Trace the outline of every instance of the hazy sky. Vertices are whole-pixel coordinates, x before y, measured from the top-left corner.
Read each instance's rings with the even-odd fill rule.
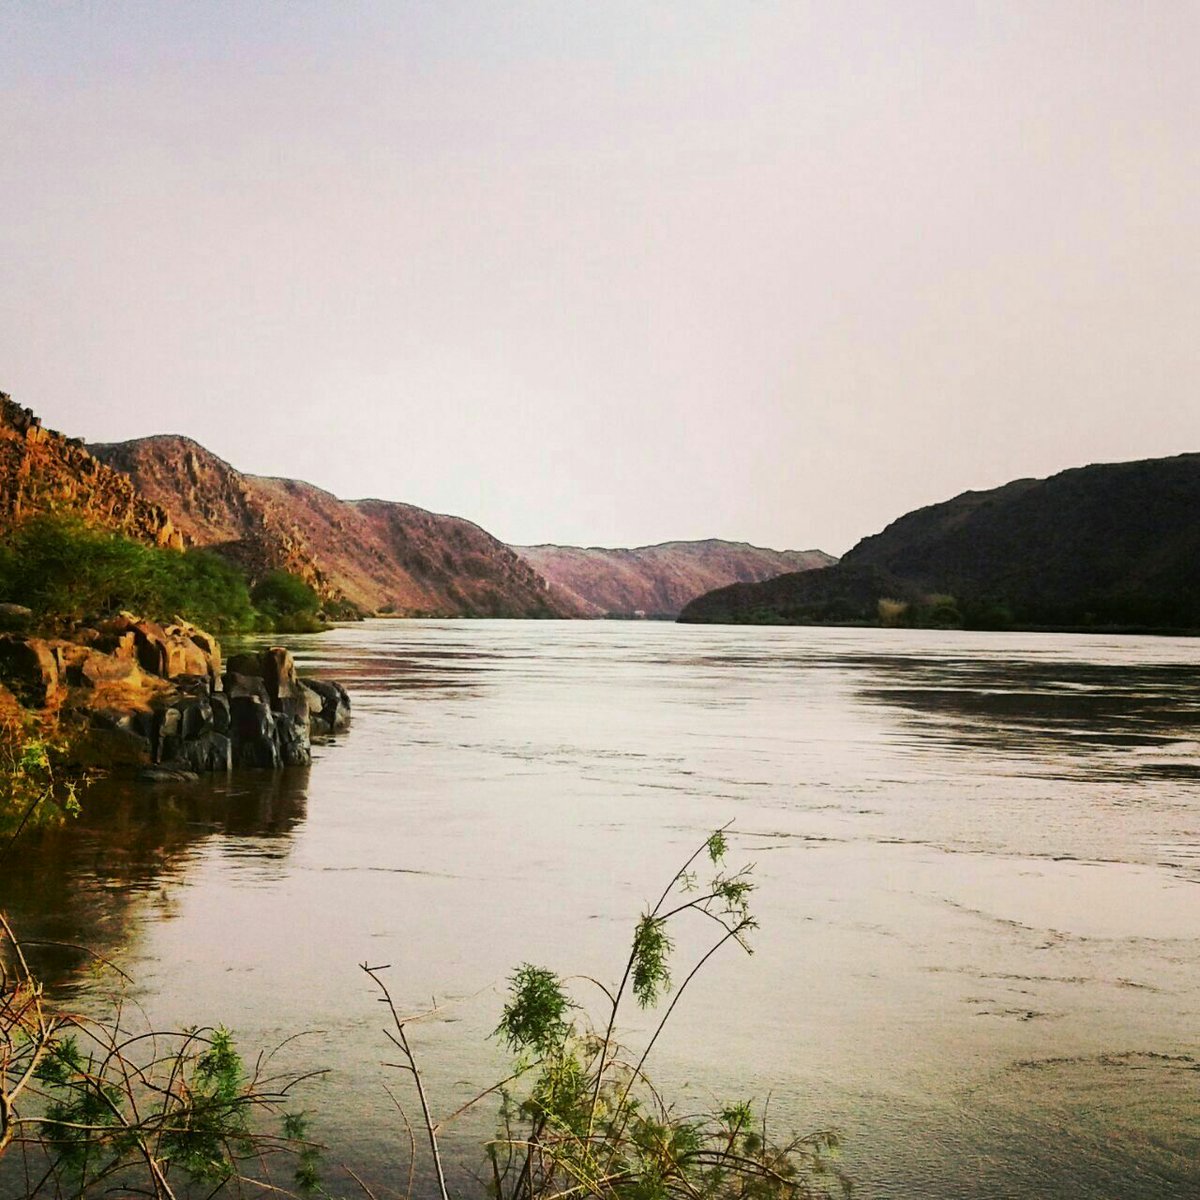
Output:
[[[1200,2],[794,2],[357,2],[63,3],[5,0],[0,5],[0,386],[61,430],[97,441],[185,432],[245,471],[302,477],[342,495],[396,498],[472,518],[505,540],[619,545],[708,536],[838,552],[907,510],[966,490],[1086,463],[1200,450]]]

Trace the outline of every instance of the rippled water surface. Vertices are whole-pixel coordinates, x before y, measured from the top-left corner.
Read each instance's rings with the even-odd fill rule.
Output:
[[[304,1095],[331,1153],[386,1184],[405,1156],[384,1085],[406,1086],[385,1068],[380,1010],[356,964],[385,963],[402,1008],[442,1007],[414,1032],[437,1108],[447,1112],[500,1075],[504,1057],[486,1035],[495,1025],[507,972],[526,959],[569,974],[618,975],[636,913],[711,828],[734,820],[737,851],[757,864],[755,955],[724,954],[693,985],[656,1053],[655,1078],[690,1110],[718,1096],[767,1095],[778,1124],[843,1131],[844,1167],[865,1197],[1180,1197],[1200,1194],[1200,644],[1185,640],[855,630],[691,627],[652,623],[372,622],[296,642],[303,670],[342,680],[355,698],[353,732],[318,749],[312,770],[156,789],[101,786],[80,828],[35,846],[0,881],[0,898],[29,937],[82,944],[120,961],[147,1011],[161,1024],[226,1021],[249,1047],[312,1031],[281,1054],[289,1068],[330,1068]],[[71,948],[34,947],[43,967],[88,1005],[103,988]],[[486,1112],[447,1137],[461,1176],[493,1118]],[[649,1020],[633,1013],[625,1032],[635,1044]]]

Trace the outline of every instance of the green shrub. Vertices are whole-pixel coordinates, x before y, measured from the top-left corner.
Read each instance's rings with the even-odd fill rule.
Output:
[[[251,599],[263,615],[265,627],[279,632],[298,633],[318,632],[325,627],[319,616],[320,599],[315,590],[301,579],[278,568],[269,572],[253,586]]]
[[[757,1116],[749,1102],[718,1103],[708,1112],[681,1112],[655,1088],[645,1069],[652,1050],[689,983],[721,947],[733,943],[749,953],[747,938],[756,925],[748,906],[754,884],[749,869],[725,870],[726,837],[724,829],[714,832],[676,872],[656,902],[638,919],[620,983],[612,989],[586,976],[606,997],[595,1021],[568,996],[567,982],[551,970],[525,963],[512,975],[510,995],[495,1033],[517,1057],[510,1075],[459,1109],[457,1114],[498,1093],[500,1098],[499,1130],[485,1146],[490,1176],[487,1191],[494,1200],[815,1200],[851,1192],[849,1182],[834,1163],[839,1137],[833,1131],[778,1137],[767,1123],[765,1107]],[[395,1064],[413,1076],[441,1200],[450,1200],[439,1147],[439,1132],[445,1123],[434,1118],[406,1027],[415,1017],[401,1017],[377,968],[362,964],[388,1006],[393,1025],[384,1032],[403,1060]],[[688,918],[715,929],[709,947],[676,984],[672,978],[673,937],[667,931]],[[672,992],[639,1052],[618,1044],[615,1029],[627,998],[646,1012],[657,1007]]]
[[[79,811],[76,795],[76,782],[62,767],[62,747],[38,735],[19,714],[6,711],[0,714],[0,869],[6,855],[22,832],[58,824]]]
[[[252,589],[251,597],[255,606],[265,613],[280,617],[315,615],[320,605],[319,597],[314,589],[298,577],[282,570],[272,570],[257,582]]]
[[[31,518],[12,528],[0,543],[0,599],[30,607],[39,618],[75,620],[129,609],[152,619],[169,620],[178,613],[201,625],[217,629],[251,628],[255,615],[245,579],[236,567],[214,554],[201,550],[178,551],[147,546],[115,533],[97,529],[76,518],[46,515]]]

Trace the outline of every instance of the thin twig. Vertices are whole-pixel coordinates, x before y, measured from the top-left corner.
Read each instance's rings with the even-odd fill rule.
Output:
[[[381,1002],[386,1004],[391,1014],[395,1028],[396,1036],[385,1030],[389,1037],[400,1048],[406,1059],[416,1086],[442,1200],[449,1200],[447,1187],[438,1144],[436,1127],[433,1121],[421,1076],[405,1032],[405,1023],[400,1017],[389,990],[378,974],[385,967],[371,967],[365,962],[359,965],[382,992]]]

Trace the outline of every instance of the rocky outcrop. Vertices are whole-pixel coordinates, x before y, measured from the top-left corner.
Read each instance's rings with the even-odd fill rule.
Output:
[[[253,655],[236,655],[223,670],[220,646],[213,636],[183,621],[164,626],[125,613],[97,627],[78,630],[75,639],[41,639],[12,634],[0,636],[0,680],[26,708],[38,710],[44,720],[58,720],[70,731],[73,756],[83,766],[142,768],[149,781],[244,767],[278,768],[311,762],[311,736],[345,731],[350,723],[350,702],[344,688],[327,680],[299,680],[290,652],[278,646]]]
[[[121,443],[90,446],[92,454],[128,476],[141,494],[170,510],[191,543],[212,548],[242,566],[253,579],[272,569],[283,569],[313,585],[328,606],[347,601],[365,612],[437,616],[545,617],[577,615],[569,601],[555,599],[543,578],[511,549],[471,522],[396,502],[376,500],[346,501],[302,481],[244,475],[187,437],[157,436]]]
[[[714,539],[699,541],[680,541],[628,549],[585,548],[553,545],[521,546],[513,548],[549,581],[554,593],[585,616],[652,617],[674,618],[689,601],[713,589],[737,582],[755,582],[786,573],[826,567],[838,560],[820,550],[780,551]]]
[[[27,516],[51,512],[77,516],[91,524],[121,533],[149,544],[182,548],[185,540],[163,507],[145,498],[128,477],[104,464],[86,450],[80,442],[44,428],[32,412],[15,404],[8,396],[0,392],[0,525],[10,524]]]

